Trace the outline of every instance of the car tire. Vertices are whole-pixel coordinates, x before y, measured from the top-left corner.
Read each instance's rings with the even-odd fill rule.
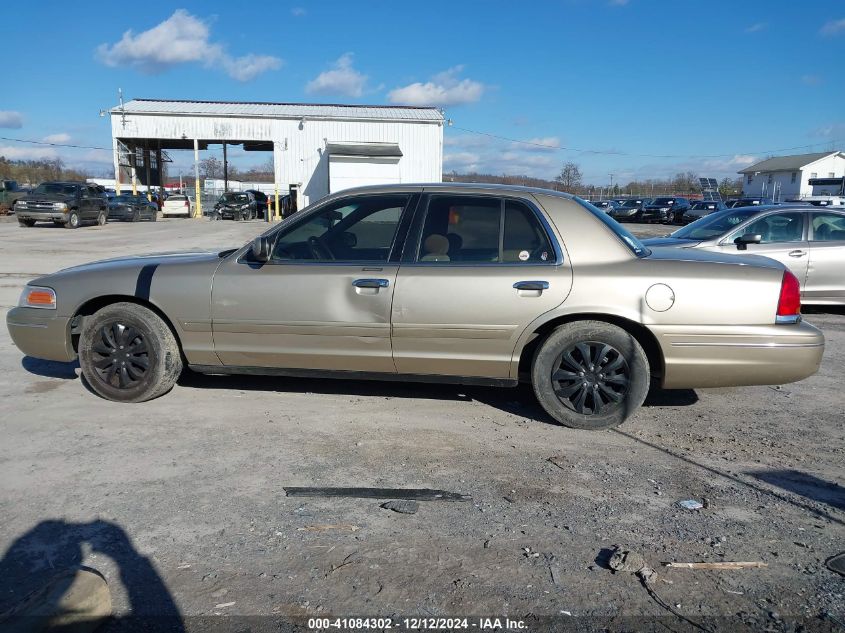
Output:
[[[19,226],[24,227],[32,227],[35,225],[36,221],[32,219],[19,219],[18,222],[19,222]]]
[[[103,226],[107,223],[108,217],[107,218],[107,213],[101,211],[97,216],[96,220],[96,224],[99,226]]]
[[[171,390],[182,371],[183,363],[178,342],[168,325],[155,313],[146,307],[134,303],[122,302],[106,306],[84,320],[79,341],[79,358],[82,372],[92,390],[103,398],[117,402],[136,403],[151,400]]]
[[[135,210],[130,220],[132,222],[139,222],[141,219],[141,215],[140,210]]]
[[[630,333],[619,327],[602,321],[585,320],[564,324],[553,331],[537,349],[533,359],[531,374],[533,389],[540,404],[549,415],[563,425],[572,428],[596,430],[617,426],[630,416],[644,401],[650,385],[650,372],[648,360],[640,344]],[[596,371],[596,366],[605,371]]]
[[[71,210],[68,215],[68,219],[64,224],[65,228],[71,229],[75,229],[79,227],[81,223],[81,218],[77,210]]]
[[[158,213],[155,213],[155,212],[151,214],[151,218],[150,218],[152,222],[156,222],[158,218]]]

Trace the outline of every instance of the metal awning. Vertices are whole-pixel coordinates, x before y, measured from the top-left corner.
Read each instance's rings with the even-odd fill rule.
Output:
[[[331,156],[364,157],[376,157],[399,158],[404,156],[398,144],[394,143],[328,143],[326,149],[327,153]]]

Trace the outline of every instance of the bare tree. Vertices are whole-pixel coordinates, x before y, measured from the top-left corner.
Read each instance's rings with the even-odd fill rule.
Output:
[[[566,162],[560,173],[555,179],[563,191],[573,193],[582,185],[582,174],[579,165],[573,162]]]
[[[205,178],[212,179],[217,179],[222,177],[223,171],[223,166],[221,161],[214,157],[209,157],[200,161],[200,172]]]

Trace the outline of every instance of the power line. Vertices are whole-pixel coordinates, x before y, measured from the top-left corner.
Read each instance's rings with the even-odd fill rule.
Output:
[[[670,154],[661,155],[657,154],[641,154],[615,150],[604,150],[588,149],[553,145],[516,139],[481,131],[456,126],[452,126],[454,129],[469,133],[493,138],[509,142],[556,151],[563,151],[589,154],[625,156],[643,158],[657,158],[670,159],[693,158],[705,159],[716,158],[729,158],[737,155],[774,154],[780,152],[811,148],[821,145],[841,143],[839,139],[805,145],[784,148],[755,151],[748,151],[709,155],[681,154],[674,155]]]
[[[0,137],[0,140],[30,144],[57,147],[61,147],[83,149],[89,149],[107,151],[112,152],[113,148],[108,148],[93,146],[89,146],[41,141],[4,137]]]

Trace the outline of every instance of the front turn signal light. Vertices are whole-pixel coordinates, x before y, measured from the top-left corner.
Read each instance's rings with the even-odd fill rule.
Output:
[[[20,303],[21,306],[25,307],[47,309],[56,309],[56,294],[53,289],[44,287],[33,287],[27,286],[24,290]]]

